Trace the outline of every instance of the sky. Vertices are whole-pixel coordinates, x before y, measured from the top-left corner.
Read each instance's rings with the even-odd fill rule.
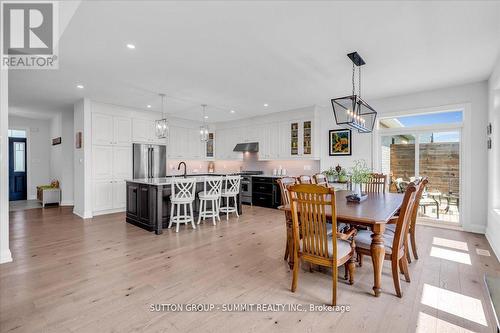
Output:
[[[441,124],[458,123],[462,122],[462,111],[453,111],[451,112],[447,112],[428,114],[419,115],[403,117],[396,118],[406,127],[412,127],[428,125]]]
[[[428,114],[418,115],[413,116],[401,117],[395,119],[399,120],[404,127],[411,127],[442,124],[458,123],[462,122],[462,111],[453,111],[447,112]],[[459,132],[455,131],[449,132],[440,132],[434,133],[434,142],[459,142],[460,136]]]

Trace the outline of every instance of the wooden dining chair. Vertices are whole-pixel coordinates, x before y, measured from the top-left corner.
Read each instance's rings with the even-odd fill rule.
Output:
[[[313,174],[313,179],[315,184],[326,187],[329,187],[328,180],[326,176],[327,175],[321,174],[323,173],[319,173],[314,175]]]
[[[369,178],[369,179],[366,183],[362,184],[362,191],[364,192],[379,193],[386,193],[387,175],[376,173],[372,173]]]
[[[293,250],[292,220],[291,213],[290,211],[285,211],[286,235],[286,244],[285,249],[284,260],[288,260],[292,256]],[[290,204],[288,189],[289,186],[297,184],[297,179],[294,177],[285,177],[277,180],[279,185],[281,194],[281,204],[285,206]],[[292,269],[292,267],[289,268]]]
[[[409,229],[412,212],[414,208],[417,187],[411,183],[407,188],[405,192],[399,215],[397,220],[395,232],[393,234],[389,233],[384,233],[385,249],[385,260],[391,260],[392,274],[397,297],[402,297],[399,273],[399,268],[403,272],[406,282],[410,282],[410,278],[406,256],[405,245],[405,239]],[[359,230],[355,238],[356,246],[356,252],[362,266],[363,255],[367,255],[371,256],[371,250],[372,232],[367,230]]]
[[[415,198],[415,202],[413,211],[412,211],[409,229],[407,237],[405,239],[405,245],[406,255],[408,263],[411,263],[411,260],[409,248],[409,241],[411,244],[411,248],[414,258],[418,259],[417,247],[416,240],[416,223],[418,216],[418,212],[420,204],[421,199],[424,191],[428,183],[428,177],[424,177],[420,179],[417,179],[414,183],[418,185]],[[396,216],[388,222],[391,223],[387,225],[385,233],[394,233],[396,229],[396,223],[399,216]]]
[[[298,183],[301,184],[313,184],[313,180],[311,176],[307,175],[302,175],[298,177],[297,176]]]
[[[350,285],[354,283],[355,258],[355,245],[353,240],[357,229],[351,229],[346,234],[336,233],[328,234],[326,212],[330,209],[332,218],[332,229],[336,230],[336,221],[335,190],[312,184],[297,184],[289,187],[292,218],[292,231],[294,243],[293,254],[294,258],[293,273],[291,291],[295,293],[298,282],[299,260],[322,266],[330,267],[332,271],[332,305],[336,306],[338,266],[346,265]],[[299,234],[303,237],[300,240]]]

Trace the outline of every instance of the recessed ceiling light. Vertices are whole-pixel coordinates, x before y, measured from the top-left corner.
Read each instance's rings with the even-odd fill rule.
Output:
[[[268,107],[269,106],[266,102],[264,105],[264,107]]]
[[[75,86],[79,89],[83,89],[85,87],[81,84],[79,84]]]
[[[233,114],[235,113],[235,110],[230,110],[230,113]]]
[[[148,104],[146,107],[149,108],[153,107],[152,106]]]
[[[134,44],[130,44],[130,43],[126,45],[127,47],[127,48],[131,49],[135,49],[136,48]]]
[[[208,119],[208,116],[206,115],[205,114],[204,119]]]

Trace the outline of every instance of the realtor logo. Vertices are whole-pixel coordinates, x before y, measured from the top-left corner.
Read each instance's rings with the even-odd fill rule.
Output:
[[[2,37],[2,67],[6,66],[10,69],[58,69],[57,53],[54,45],[57,29],[57,4],[53,2],[42,1],[38,2],[2,2],[2,26],[3,32]]]

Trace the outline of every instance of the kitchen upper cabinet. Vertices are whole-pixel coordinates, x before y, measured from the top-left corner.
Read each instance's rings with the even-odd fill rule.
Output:
[[[93,144],[108,145],[113,143],[113,117],[110,115],[96,113],[92,113],[92,138]]]
[[[259,155],[259,160],[271,160],[279,158],[279,123],[270,123],[259,126]]]
[[[200,139],[199,129],[193,128],[189,128],[174,126],[170,126],[169,143],[167,149],[167,154],[168,158],[173,159],[195,159],[199,160],[204,158],[204,148],[203,144]]]
[[[317,150],[314,146],[315,144],[313,122],[311,119],[301,119],[288,122],[286,127],[283,123],[279,127],[283,131],[280,135],[280,141],[284,144],[281,144],[280,155],[283,155],[284,158],[288,157],[293,158],[316,158]],[[286,153],[284,149],[288,150]]]
[[[154,121],[149,120],[145,119],[134,118],[132,121],[132,137],[134,142],[139,142],[152,143],[154,140],[153,135],[155,134]]]
[[[233,150],[236,144],[246,141],[244,137],[243,138],[244,128],[227,128],[225,129],[221,129],[216,131],[217,138],[216,141],[216,158],[224,160],[243,160],[243,154],[240,152],[234,152]]]
[[[120,117],[97,113],[92,113],[92,143],[98,145],[130,145],[132,139],[131,126],[131,118]]]
[[[119,145],[130,146],[132,139],[132,123],[130,118],[120,117],[113,117],[113,128],[114,144]]]

